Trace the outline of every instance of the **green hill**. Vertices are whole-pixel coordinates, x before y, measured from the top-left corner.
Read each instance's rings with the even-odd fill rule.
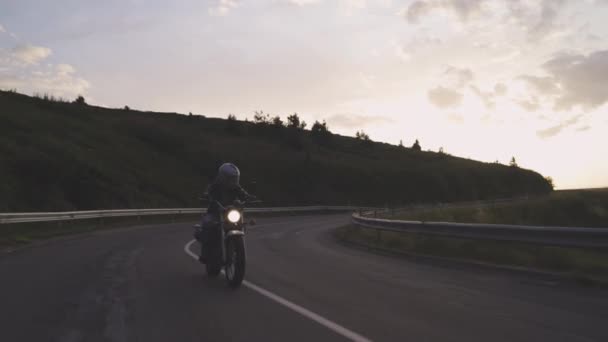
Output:
[[[87,209],[198,206],[198,198],[219,165],[225,161],[235,162],[241,169],[243,185],[271,205],[287,205],[321,203],[334,204],[374,204],[481,199],[551,192],[551,186],[541,175],[533,171],[491,163],[484,163],[433,152],[425,152],[328,133],[273,125],[168,113],[143,112],[125,109],[113,109],[41,99],[10,92],[0,92],[0,211],[61,210],[82,210]]]

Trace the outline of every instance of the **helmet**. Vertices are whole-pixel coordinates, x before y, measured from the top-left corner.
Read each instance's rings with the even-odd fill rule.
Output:
[[[225,163],[221,165],[218,171],[218,180],[223,184],[230,187],[235,187],[239,186],[240,176],[240,172],[237,166],[231,163]]]

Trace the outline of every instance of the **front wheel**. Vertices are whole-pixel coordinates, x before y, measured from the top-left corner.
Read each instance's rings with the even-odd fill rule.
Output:
[[[227,262],[225,268],[225,275],[230,287],[236,288],[240,286],[243,280],[245,273],[246,258],[244,241],[243,236],[232,236],[226,242],[226,250]]]

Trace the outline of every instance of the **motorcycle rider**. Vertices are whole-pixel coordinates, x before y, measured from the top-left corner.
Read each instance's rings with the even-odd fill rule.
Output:
[[[208,243],[213,240],[211,235],[218,227],[220,220],[220,209],[216,201],[225,206],[232,204],[236,200],[240,200],[255,199],[255,196],[251,195],[240,186],[240,171],[237,166],[231,163],[223,163],[219,169],[216,178],[208,187],[207,192],[210,203],[207,209],[207,213],[203,216],[200,230],[197,230],[194,235],[201,245],[201,253],[199,257],[199,262],[206,263],[206,253],[208,249]]]

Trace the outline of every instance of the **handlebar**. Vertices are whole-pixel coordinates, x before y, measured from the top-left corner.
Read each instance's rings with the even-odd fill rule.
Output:
[[[238,205],[252,204],[256,204],[263,203],[263,201],[256,198],[252,200],[243,200],[245,201],[236,200],[234,203]],[[207,193],[206,193],[202,195],[205,197],[199,197],[199,200],[209,202],[214,202],[220,209],[225,210],[225,206],[224,206],[218,201],[209,199]]]

